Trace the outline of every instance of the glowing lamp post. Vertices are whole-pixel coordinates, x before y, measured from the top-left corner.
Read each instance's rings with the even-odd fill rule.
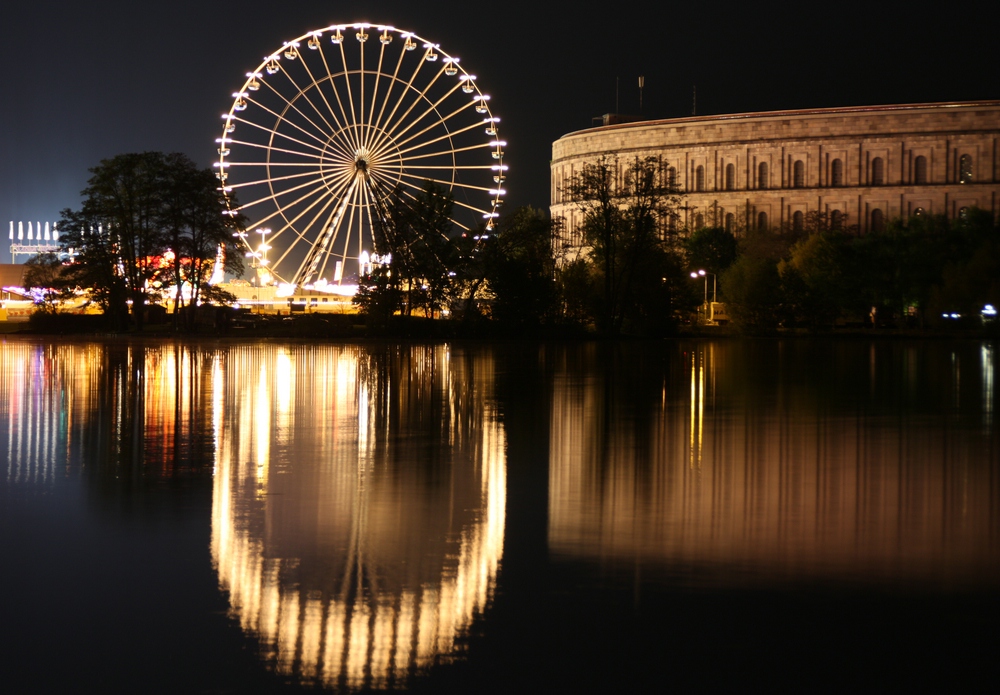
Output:
[[[256,253],[254,255],[255,259],[259,259],[259,266],[263,269],[260,273],[263,284],[269,284],[270,279],[270,275],[267,269],[268,261],[267,256],[267,252],[271,247],[266,244],[266,236],[271,233],[271,228],[258,228],[254,231],[261,235],[261,242]]]
[[[717,274],[707,272],[703,269],[699,269],[698,271],[691,271],[690,276],[695,279],[702,277],[704,278],[704,286],[703,309],[705,312],[706,321],[708,317],[707,282],[707,278],[710,274],[713,278],[713,305],[716,301],[717,295]]]

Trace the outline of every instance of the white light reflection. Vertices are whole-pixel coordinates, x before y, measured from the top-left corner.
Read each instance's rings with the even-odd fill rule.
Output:
[[[65,405],[63,401],[66,375],[55,368],[53,349],[34,344],[4,343],[0,365],[0,393],[8,394],[5,402],[0,402],[0,416],[5,426],[0,431],[0,436],[6,439],[5,479],[9,482],[51,482],[55,474],[57,454],[64,446],[63,441],[67,435],[62,417]]]
[[[357,347],[258,347],[230,349],[227,362],[227,414],[218,433],[211,551],[221,584],[243,629],[258,638],[263,656],[280,672],[307,681],[347,690],[399,686],[440,659],[457,653],[457,641],[490,602],[502,554],[506,503],[505,438],[492,399],[493,360],[478,356],[453,363],[445,347],[388,348],[378,355]],[[264,446],[271,474],[261,484],[241,462],[259,459]]]
[[[983,426],[985,431],[990,432],[993,425],[994,379],[995,370],[994,349],[992,344],[988,343],[984,343],[981,347],[982,385],[982,398]]]

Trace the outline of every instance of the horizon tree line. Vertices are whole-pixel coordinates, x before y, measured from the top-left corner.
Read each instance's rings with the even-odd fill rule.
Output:
[[[929,216],[887,221],[882,230],[859,237],[847,218],[810,213],[801,225],[762,230],[740,226],[742,233],[716,225],[686,231],[678,223],[685,198],[659,159],[604,157],[583,167],[563,190],[580,212],[581,222],[571,241],[563,219],[549,219],[545,212],[522,207],[499,217],[495,229],[458,234],[450,220],[454,200],[449,192],[429,182],[417,195],[389,192],[380,203],[372,235],[382,260],[360,279],[355,304],[371,326],[385,328],[395,315],[457,318],[465,324],[486,323],[527,333],[547,327],[573,327],[606,335],[667,335],[690,317],[703,296],[689,272],[700,269],[717,276],[718,294],[741,331],[766,332],[782,327],[821,328],[856,320],[930,325],[940,307],[958,307],[963,313],[987,303],[1000,304],[1000,232],[991,214],[974,210],[958,221]],[[181,154],[148,152],[119,155],[94,166],[80,208],[62,211],[60,246],[73,262],[42,255],[29,262],[29,277],[34,286],[55,289],[48,300],[86,289],[110,319],[113,329],[142,328],[144,309],[152,300],[171,298],[176,328],[190,328],[198,301],[232,301],[221,289],[207,284],[221,247],[227,272],[242,273],[242,255],[235,246],[244,218],[223,215],[224,199],[214,174]]]

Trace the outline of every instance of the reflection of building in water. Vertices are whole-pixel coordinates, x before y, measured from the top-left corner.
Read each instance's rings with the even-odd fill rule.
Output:
[[[959,387],[942,379],[939,392],[928,391],[926,373],[911,385],[921,397],[937,403],[932,410],[905,404],[910,394],[869,394],[867,347],[857,346],[857,360],[826,361],[822,370],[791,372],[791,358],[780,361],[743,355],[746,345],[706,344],[674,358],[685,366],[683,379],[671,368],[645,378],[661,380],[663,391],[638,402],[625,385],[630,367],[619,364],[607,379],[556,378],[553,397],[550,446],[549,545],[555,555],[586,557],[621,566],[636,564],[725,584],[776,579],[833,579],[991,583],[1000,578],[996,433],[982,434],[978,376],[968,369],[960,417],[944,395]],[[903,359],[886,359],[880,369],[909,370]],[[983,389],[993,375],[983,366]],[[822,384],[833,384],[837,390],[824,394]],[[980,357],[967,350],[968,364]]]
[[[213,507],[212,555],[234,613],[245,630],[259,638],[264,654],[284,674],[347,689],[404,683],[412,674],[455,652],[457,641],[489,602],[502,552],[505,506],[504,436],[490,398],[493,376],[491,358],[450,353],[444,346],[391,348],[375,351],[352,347],[273,348],[258,345],[231,347],[215,372],[217,459]]]

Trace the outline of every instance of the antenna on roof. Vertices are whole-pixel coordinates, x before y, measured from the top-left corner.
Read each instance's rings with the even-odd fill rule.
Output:
[[[692,116],[696,116],[696,85],[693,85],[692,88],[693,92],[692,101]]]
[[[642,110],[643,93],[644,83],[644,76],[638,76],[639,96],[639,112],[641,116]]]
[[[616,76],[616,96],[615,113],[619,113],[619,78],[620,77]]]

